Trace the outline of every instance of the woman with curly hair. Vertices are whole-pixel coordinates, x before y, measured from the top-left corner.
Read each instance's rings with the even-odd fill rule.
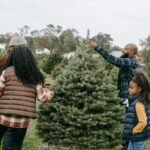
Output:
[[[25,38],[21,36],[17,33],[15,33],[12,37],[9,43],[8,42],[8,47],[5,52],[0,58],[0,76],[2,72],[2,69],[5,63],[9,57],[9,56],[11,53],[13,48],[18,45],[22,45],[27,46],[27,42]],[[11,131],[12,130],[8,129],[3,138],[3,141],[2,146],[3,144],[2,150],[7,150],[11,149],[12,145],[11,147],[11,142],[9,141],[13,141],[11,139],[12,135],[11,137]]]
[[[21,150],[24,138],[31,118],[36,118],[36,97],[41,101],[48,101],[53,97],[54,93],[53,91],[48,91],[47,93],[44,91],[42,86],[44,82],[44,78],[42,74],[38,68],[36,64],[36,60],[30,49],[27,47],[22,45],[20,46],[15,46],[10,54],[3,67],[1,76],[0,77],[0,90],[1,94],[0,101],[0,143],[6,131],[9,130],[10,133],[11,131],[11,149],[17,150]]]

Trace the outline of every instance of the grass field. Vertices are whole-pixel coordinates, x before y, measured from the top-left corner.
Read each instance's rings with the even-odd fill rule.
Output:
[[[37,136],[35,127],[36,125],[36,120],[32,120],[29,128],[27,132],[27,134],[24,141],[23,148],[22,150],[57,150],[54,146],[48,147],[47,144],[42,143],[42,140]],[[150,150],[150,140],[148,140],[145,144],[145,149],[143,150]],[[66,148],[61,148],[58,150],[72,150],[74,149]],[[111,149],[114,150],[122,150],[119,148],[115,149]],[[1,150],[1,147],[0,149]]]
[[[42,140],[37,136],[35,127],[36,125],[36,120],[32,120],[31,124],[29,128],[24,142],[23,149],[24,150],[56,150],[56,147],[55,149],[52,145],[52,147],[48,147],[46,144],[42,144]],[[148,140],[145,144],[145,149],[143,150],[150,150],[150,140]],[[68,150],[70,149],[62,148],[60,149],[58,150]],[[113,149],[116,150],[120,150],[120,148],[116,148],[118,149]]]
[[[150,150],[150,140],[148,140],[145,145],[145,149],[143,150]]]

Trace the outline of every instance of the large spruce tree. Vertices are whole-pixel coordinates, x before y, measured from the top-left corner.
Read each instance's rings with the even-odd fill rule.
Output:
[[[69,61],[68,66],[62,72],[58,77],[53,88],[54,88],[55,92],[55,96],[50,103],[40,105],[39,112],[38,122],[37,126],[38,130],[38,133],[43,139],[46,142],[50,145],[59,145],[75,147],[75,149],[86,149],[95,150],[112,149],[119,144],[121,137],[121,125],[123,113],[123,110],[119,104],[117,96],[116,86],[114,84],[114,76],[112,77],[111,71],[107,69],[108,67],[101,57],[97,57],[93,56],[91,52],[84,46],[83,46],[77,50],[77,55],[73,59]]]

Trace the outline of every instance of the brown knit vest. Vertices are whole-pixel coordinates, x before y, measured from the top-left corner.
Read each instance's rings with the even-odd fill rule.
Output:
[[[23,116],[32,118],[36,118],[36,89],[34,85],[24,85],[17,77],[15,73],[14,67],[10,67],[6,69],[5,74],[5,89],[1,97],[0,98],[0,114],[10,115]],[[22,67],[21,69],[23,69]]]

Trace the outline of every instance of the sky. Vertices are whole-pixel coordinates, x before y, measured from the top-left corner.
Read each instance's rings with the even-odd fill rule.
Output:
[[[17,32],[19,28],[24,27],[22,26],[27,25],[33,30],[40,30],[47,27],[45,26],[49,24],[58,25],[63,26],[63,29],[71,28],[75,28],[79,33],[82,37],[86,37],[87,29],[90,29],[90,35],[91,37],[101,32],[110,34],[114,40],[113,44],[122,47],[127,43],[133,42],[139,46],[139,41],[140,39],[144,40],[150,33],[150,0],[0,0],[0,35],[9,32]]]

